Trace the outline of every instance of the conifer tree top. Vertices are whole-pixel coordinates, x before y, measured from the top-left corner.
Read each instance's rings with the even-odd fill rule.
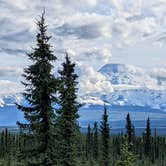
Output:
[[[47,26],[45,22],[45,12],[43,12],[39,20],[38,19],[36,25],[37,23],[38,31],[36,37],[37,43],[33,53],[29,54],[28,55],[30,59],[38,61],[42,60],[45,61],[53,61],[57,59],[55,55],[54,55],[52,50],[51,49],[51,45],[48,43],[51,38],[51,36],[48,36],[47,33]]]

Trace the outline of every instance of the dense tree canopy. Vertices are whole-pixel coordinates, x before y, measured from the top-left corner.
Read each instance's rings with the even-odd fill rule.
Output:
[[[50,36],[47,35],[47,27],[45,24],[44,13],[43,13],[40,20],[37,23],[38,28],[38,32],[36,36],[37,40],[37,44],[32,53],[28,54],[27,55],[32,62],[33,63],[29,67],[24,69],[24,73],[23,75],[26,80],[22,83],[25,87],[25,91],[23,94],[25,98],[28,102],[28,106],[18,105],[18,109],[20,109],[24,112],[24,116],[27,122],[28,123],[24,123],[18,122],[19,127],[29,133],[28,137],[28,143],[32,145],[28,147],[25,151],[25,159],[28,165],[39,165],[52,166],[54,162],[53,163],[54,157],[54,119],[55,121],[54,109],[52,105],[55,101],[54,93],[56,92],[56,80],[52,73],[52,67],[53,69],[52,62],[56,61],[56,57],[52,52],[50,44],[49,45]]]

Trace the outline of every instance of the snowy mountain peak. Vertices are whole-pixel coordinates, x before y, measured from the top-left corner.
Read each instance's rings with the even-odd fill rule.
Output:
[[[124,84],[127,85],[134,85],[138,87],[146,87],[150,88],[151,87],[155,87],[157,84],[157,79],[153,78],[144,70],[138,67],[132,66],[133,65],[119,64],[108,64],[104,66],[98,71],[107,77],[111,82],[114,85]]]
[[[165,73],[165,69],[152,71],[147,71],[141,68],[129,65],[123,64],[107,64],[101,68],[98,72],[88,71],[90,76],[90,80],[87,80],[87,76],[83,77],[80,82],[84,91],[87,83],[89,90],[85,92],[79,93],[79,100],[81,103],[88,104],[103,105],[103,103],[107,103],[109,105],[133,106],[147,106],[153,108],[155,108],[166,111],[166,77],[164,77],[162,73]],[[11,81],[1,80],[0,83],[0,88],[2,89],[0,93],[0,107],[12,105],[16,102],[24,102],[21,93],[24,89],[19,82],[15,83]]]
[[[157,72],[155,72],[156,78],[152,72],[144,69],[130,65],[122,64],[105,64],[98,72],[104,76],[105,76],[106,80],[110,82],[112,84],[113,90],[112,92],[108,91],[107,92],[106,94],[88,94],[88,98],[86,95],[82,98],[84,102],[95,104],[98,102],[98,103],[102,103],[102,100],[103,101],[110,104],[111,105],[121,105],[126,106],[124,105],[133,106],[147,106],[153,108],[157,108],[162,110],[166,110],[166,87],[162,85],[166,85],[164,81],[165,81],[165,79],[159,80],[164,82],[160,83],[159,82],[157,74]]]
[[[126,66],[127,65],[121,64],[107,64],[103,66],[99,71],[99,72],[104,73],[116,73],[123,72],[125,70]]]
[[[142,73],[143,71],[141,68],[130,65],[122,64],[107,64],[103,66],[99,71],[99,72],[108,74],[117,73],[125,73],[123,72],[127,73],[125,72],[136,73]]]

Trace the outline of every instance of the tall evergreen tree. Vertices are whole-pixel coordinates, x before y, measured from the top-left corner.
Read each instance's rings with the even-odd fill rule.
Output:
[[[92,133],[90,124],[88,124],[87,132],[86,139],[86,157],[88,160],[91,156],[92,144],[91,146],[92,140],[91,135],[92,137],[91,131]]]
[[[130,151],[129,150],[129,145],[127,140],[125,139],[120,151],[120,160],[117,160],[116,165],[117,166],[132,166],[136,165],[134,163],[137,157],[138,156],[136,156]]]
[[[99,152],[99,140],[98,129],[98,125],[96,121],[94,124],[93,132],[94,130],[93,143],[93,155],[95,160],[98,160]]]
[[[71,61],[67,53],[66,54],[65,61],[62,65],[63,69],[59,71],[60,77],[59,98],[59,103],[61,108],[58,110],[57,115],[57,127],[59,130],[58,134],[59,134],[60,145],[59,150],[59,159],[60,165],[67,166],[76,166],[76,161],[75,159],[77,155],[76,152],[76,146],[77,134],[79,134],[79,127],[77,121],[78,117],[78,109],[79,105],[76,100],[77,98],[77,83],[78,85],[77,79],[78,77],[76,73],[75,75],[75,64],[71,62]]]
[[[105,105],[104,107],[104,113],[102,118],[101,127],[100,125],[101,131],[101,137],[102,141],[101,148],[102,158],[101,160],[102,166],[109,166],[109,144],[110,134],[110,130],[109,126],[108,121],[107,109]]]
[[[32,61],[32,65],[24,69],[24,73],[23,75],[26,80],[22,83],[25,87],[25,93],[23,93],[24,97],[28,102],[28,106],[21,105],[17,105],[19,109],[24,112],[24,116],[27,122],[28,123],[24,123],[18,122],[19,127],[24,130],[29,131],[28,138],[29,145],[26,151],[26,157],[27,159],[25,164],[29,166],[33,165],[34,166],[42,165],[47,166],[52,166],[54,162],[54,130],[54,124],[53,122],[55,117],[54,114],[54,110],[52,104],[55,100],[54,94],[56,91],[56,79],[51,73],[53,67],[52,64],[56,59],[56,57],[53,53],[50,46],[49,41],[51,37],[47,35],[47,27],[45,24],[44,12],[40,19],[37,23],[38,28],[38,32],[36,36],[37,40],[37,44],[32,53],[27,54],[28,58]]]
[[[145,137],[144,150],[145,154],[148,156],[150,154],[151,148],[151,131],[150,122],[150,118],[148,117],[146,126]]]
[[[126,131],[128,140],[129,148],[130,150],[133,143],[135,135],[135,130],[130,117],[130,116],[129,112],[126,117]]]
[[[130,114],[128,112],[126,119],[126,128],[127,132],[128,142],[130,145],[132,141],[132,123],[130,118]]]

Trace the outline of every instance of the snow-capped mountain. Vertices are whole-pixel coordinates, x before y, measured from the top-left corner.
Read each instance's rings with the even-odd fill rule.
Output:
[[[154,88],[157,84],[157,80],[156,79],[151,77],[146,71],[138,67],[133,66],[129,65],[121,64],[108,64],[104,66],[98,71],[107,77],[107,79],[109,79],[113,85],[128,85],[128,88],[130,84],[131,85],[141,87],[148,87],[150,86]]]
[[[138,106],[154,108],[159,110],[166,111],[166,75],[164,75],[165,70],[161,69],[157,70],[157,69],[148,71],[141,68],[129,65],[119,64],[107,64],[98,71],[99,75],[104,83],[109,82],[112,86],[113,91],[108,89],[104,91],[90,91],[87,93],[81,94],[79,97],[80,102],[86,104],[98,105],[102,105],[105,103],[109,105],[130,106]],[[23,87],[18,83],[14,83],[11,81],[6,81],[0,80],[0,86],[2,90],[0,92],[0,107],[14,105],[15,102],[22,102],[21,92],[23,91]],[[103,84],[101,82],[99,83],[99,79],[97,85]]]
[[[102,115],[103,105],[105,102],[108,106],[110,118],[110,121],[124,120],[128,111],[134,120],[142,120],[141,126],[149,115],[152,120],[155,127],[157,122],[163,122],[159,125],[165,125],[166,109],[166,76],[163,74],[164,70],[155,71],[146,71],[140,68],[128,65],[116,64],[107,64],[100,69],[97,73],[92,73],[92,84],[89,85],[95,84],[95,77],[99,77],[98,81],[95,86],[100,87],[98,91],[94,90],[90,91],[86,91],[83,93],[79,94],[79,101],[84,104],[79,111],[80,117],[79,121],[82,126],[86,126],[90,122],[96,121],[100,121]],[[23,88],[19,82],[15,82],[11,81],[1,80],[0,85],[1,90],[0,93],[0,125],[15,125],[17,121],[24,120],[22,111],[18,111],[14,102],[27,104],[21,95]],[[107,87],[107,83],[113,87],[109,89]],[[100,85],[104,83],[104,87]],[[102,88],[106,89],[103,92]],[[119,126],[119,122],[118,124],[114,126]]]
[[[94,104],[99,103],[99,104],[103,104],[104,102],[110,105],[137,106],[143,106],[160,109],[161,110],[166,111],[166,76],[162,75],[162,79],[157,75],[161,74],[155,71],[155,76],[152,71],[148,71],[141,68],[129,65],[119,64],[108,64],[104,66],[98,71],[98,72],[105,76],[108,81],[110,81],[113,87],[113,92],[109,92],[109,90],[107,93],[103,94],[92,93],[82,97],[84,103]]]
[[[21,93],[23,90],[23,88],[20,84],[20,83],[15,82],[7,80],[0,80],[0,107],[2,107],[8,105],[14,105],[15,102],[20,103],[22,100]]]

